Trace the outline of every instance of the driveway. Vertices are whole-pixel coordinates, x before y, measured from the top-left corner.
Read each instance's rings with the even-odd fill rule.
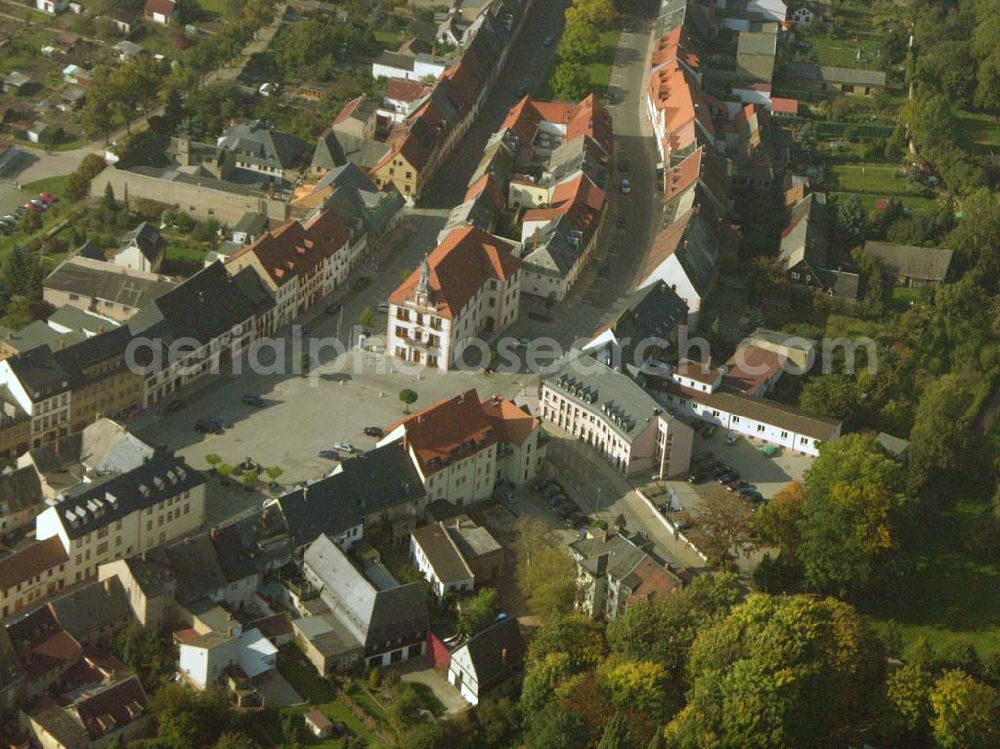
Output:
[[[424,685],[430,689],[438,700],[444,705],[447,714],[454,714],[465,710],[469,705],[461,696],[456,688],[448,682],[445,674],[427,665],[427,661],[424,657],[408,661],[397,668],[401,674],[401,681]]]
[[[23,145],[17,145],[18,154],[10,159],[10,163],[0,174],[0,211],[4,214],[9,213],[17,206],[36,196],[34,192],[22,190],[21,186],[42,179],[66,175],[76,170],[84,156],[91,152],[100,152],[95,145],[70,151],[47,153],[42,150],[30,148]]]

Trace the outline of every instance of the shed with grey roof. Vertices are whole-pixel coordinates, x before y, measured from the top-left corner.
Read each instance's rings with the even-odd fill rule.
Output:
[[[930,248],[876,241],[866,241],[863,252],[879,261],[882,265],[894,278],[897,283],[909,286],[935,286],[946,280],[953,254],[951,249]]]

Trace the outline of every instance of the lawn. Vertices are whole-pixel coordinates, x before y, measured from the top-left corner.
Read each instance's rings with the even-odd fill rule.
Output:
[[[48,192],[58,197],[63,195],[68,178],[67,174],[43,179],[28,183],[22,186],[22,190],[32,196],[36,195],[42,192]]]
[[[856,68],[866,67],[863,62],[866,59],[870,61],[875,59],[875,52],[880,47],[876,40],[864,38],[859,38],[857,42],[852,39],[832,39],[825,36],[816,36],[803,39],[812,45],[811,52],[816,55],[817,63],[821,65]],[[857,61],[857,51],[860,47],[862,62]]]
[[[620,30],[616,28],[600,33],[600,41],[601,49],[597,60],[584,66],[590,77],[590,81],[594,91],[599,97],[603,97],[609,85],[616,51],[620,34]]]
[[[339,703],[336,698],[338,691],[336,687],[330,680],[320,677],[314,668],[296,648],[284,648],[279,653],[278,667],[281,673],[296,690],[301,695],[309,701],[310,705],[282,709],[281,713],[292,714],[302,714],[311,709],[318,709],[332,721],[345,724],[351,732],[365,740],[368,747],[385,747],[384,743],[367,729],[353,714],[350,710]],[[343,743],[342,739],[333,738],[309,745],[318,749],[340,749]],[[353,695],[360,702],[359,695]]]
[[[986,114],[968,112],[960,109],[957,113],[959,118],[959,127],[965,136],[980,149],[990,146],[1000,145],[1000,121],[996,118]]]
[[[939,517],[926,519],[934,531],[928,532],[924,550],[915,569],[893,585],[891,593],[884,599],[867,603],[862,608],[877,618],[894,620],[900,627],[906,646],[919,637],[925,637],[932,645],[939,646],[951,641],[962,640],[972,643],[981,652],[1000,650],[1000,562],[984,563],[971,558],[964,552],[964,538],[969,525],[982,509],[982,503],[970,500],[960,500],[955,507],[941,511]]]
[[[939,205],[936,199],[912,196],[887,195],[876,195],[846,192],[832,191],[830,195],[843,199],[856,194],[862,207],[866,212],[874,209],[875,201],[881,198],[896,200],[908,211],[927,211],[937,209]]]
[[[879,193],[906,195],[907,180],[905,171],[902,167],[887,165],[842,165],[831,165],[827,171],[827,180],[831,187],[848,192]]]

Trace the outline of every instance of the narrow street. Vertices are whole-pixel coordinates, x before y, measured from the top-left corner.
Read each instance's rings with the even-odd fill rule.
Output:
[[[543,41],[547,36],[558,40],[562,33],[565,9],[569,6],[569,0],[535,0],[534,6],[510,52],[506,66],[466,134],[438,169],[434,177],[422,192],[421,205],[450,209],[462,202],[469,181],[489,138],[499,127],[509,110],[518,99],[517,93],[523,88],[532,91],[544,78],[555,54],[555,43],[550,47],[544,46]]]

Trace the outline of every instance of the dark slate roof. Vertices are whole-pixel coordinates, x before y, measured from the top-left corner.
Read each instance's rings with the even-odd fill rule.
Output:
[[[120,268],[107,263],[104,267],[91,263],[74,262],[74,256],[54,269],[43,282],[43,287],[126,305],[137,309],[146,305],[176,286],[174,282],[160,278],[153,279],[122,272]]]
[[[219,142],[219,147],[225,150],[240,153],[242,161],[250,161],[260,165],[284,169],[299,164],[304,164],[311,150],[309,144],[297,137],[273,129],[266,123],[259,120],[243,124],[238,124],[231,128]]]
[[[131,513],[154,505],[163,500],[204,484],[204,479],[200,473],[192,469],[181,459],[165,452],[159,452],[143,464],[131,471],[113,476],[103,481],[83,484],[54,507],[70,539],[78,538]],[[142,486],[148,490],[144,495]]]
[[[199,534],[185,539],[162,549],[161,558],[165,558],[176,579],[176,597],[179,603],[186,605],[212,594],[226,587],[228,583],[208,534]]]
[[[218,563],[227,581],[233,582],[257,575],[257,566],[250,552],[244,545],[239,528],[236,523],[222,528],[213,530],[209,535],[215,550]]]
[[[8,474],[0,475],[0,512],[5,514],[18,512],[44,501],[41,483],[37,473],[33,467],[25,466]]]
[[[130,612],[125,591],[118,577],[112,577],[104,581],[90,583],[52,600],[50,604],[60,626],[79,641],[84,642],[100,631],[127,622]]]
[[[480,694],[502,683],[522,669],[525,650],[524,643],[516,618],[508,617],[501,620],[472,638],[464,646],[468,652],[476,673]]]
[[[138,226],[125,234],[119,246],[119,250],[124,250],[133,245],[139,248],[144,257],[152,262],[159,258],[165,247],[165,241],[158,230],[147,222],[143,222]]]
[[[7,360],[11,369],[28,392],[33,401],[43,400],[60,393],[70,391],[70,375],[60,367],[47,346],[41,346],[32,350],[17,355]]]
[[[104,251],[88,239],[77,251],[75,254],[76,256],[94,260],[106,261],[107,257]]]
[[[322,533],[335,537],[362,522],[367,515],[380,512],[404,503],[421,499],[426,493],[414,466],[401,442],[397,441],[375,449],[359,457],[343,462],[341,472],[289,492],[277,500],[296,548],[309,544]]]
[[[947,249],[929,248],[891,243],[887,242],[866,241],[863,252],[876,258],[891,272],[897,275],[925,281],[945,281],[952,258],[953,252]]]
[[[245,290],[252,287],[245,278],[237,281],[227,273],[222,263],[216,262],[192,276],[183,283],[164,294],[130,320],[129,327],[136,332],[150,333],[160,322],[165,323],[162,332],[171,334],[175,339],[183,337],[192,338],[203,344],[241,324],[258,314],[260,301],[249,298]]]

